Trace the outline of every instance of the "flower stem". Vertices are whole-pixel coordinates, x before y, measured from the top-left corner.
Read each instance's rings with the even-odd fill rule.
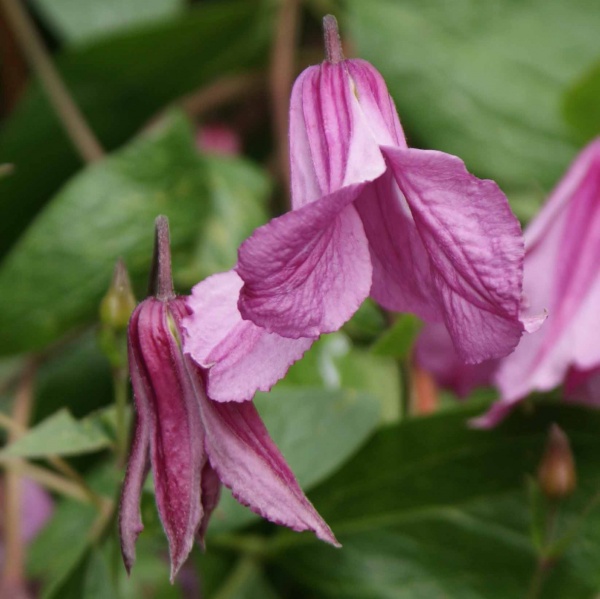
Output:
[[[332,64],[336,64],[344,60],[344,56],[336,18],[332,15],[326,15],[323,19],[323,23],[324,39],[326,55],[326,60]]]
[[[288,127],[289,100],[295,72],[295,63],[298,27],[298,21],[300,4],[299,0],[281,0],[281,6],[276,24],[276,30],[271,54],[270,75],[269,82],[274,116],[273,120],[278,160],[284,189],[289,190],[290,186]]]
[[[38,75],[45,91],[73,144],[85,162],[93,162],[102,159],[104,155],[104,151],[72,98],[48,54],[43,42],[30,17],[20,0],[0,0],[0,5],[3,9],[18,42],[29,63]]]
[[[18,585],[23,581],[24,565],[24,548],[21,530],[22,518],[22,484],[21,475],[18,468],[11,464],[6,468],[5,485],[5,501],[4,536],[6,548],[6,552],[2,576],[3,582],[7,589],[11,585]],[[19,437],[18,428],[22,428],[26,428],[30,417],[33,400],[33,387],[37,365],[34,359],[30,359],[25,363],[15,397],[13,408],[13,419],[18,427],[9,433],[9,443]]]

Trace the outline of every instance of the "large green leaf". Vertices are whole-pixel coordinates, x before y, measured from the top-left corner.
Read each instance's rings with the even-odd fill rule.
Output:
[[[90,417],[78,422],[67,410],[63,409],[31,429],[24,435],[6,447],[0,454],[13,457],[37,458],[49,455],[77,455],[96,451],[109,447],[112,442],[97,417]]]
[[[560,533],[568,529],[600,488],[597,458],[600,448],[600,415],[581,409],[548,406],[529,419],[517,416],[494,432],[470,431],[465,424],[474,411],[460,410],[414,421],[381,431],[353,460],[310,495],[344,547],[340,550],[283,532],[280,547],[288,547],[275,562],[280,578],[282,567],[303,591],[296,596],[315,598],[421,599],[435,597],[470,599],[501,599],[525,597],[535,566],[535,553],[529,534],[531,517],[525,484],[526,474],[535,474],[549,424],[556,421],[567,430],[572,442],[578,467],[579,487],[575,495],[562,506],[556,530]],[[592,599],[600,589],[600,510],[590,512],[572,547],[552,569],[542,598]]]
[[[79,43],[144,24],[173,16],[182,10],[184,6],[183,0],[103,0],[99,2],[95,0],[34,0],[34,4],[41,15],[58,35],[68,42]]]
[[[585,75],[570,88],[566,95],[564,105],[565,116],[575,132],[583,141],[587,141],[596,136],[600,135],[600,62],[597,62]]]
[[[296,389],[281,388],[268,394],[258,393],[255,402],[267,428],[297,477],[300,484],[306,490],[324,479],[343,464],[366,440],[373,432],[380,420],[379,406],[376,400],[366,394],[349,391],[330,391],[306,388]],[[255,515],[235,501],[230,493],[226,491],[212,518],[209,532],[214,533],[238,527],[251,521]]]
[[[0,286],[7,291],[0,296],[0,355],[41,348],[71,329],[95,320],[100,299],[108,286],[115,261],[123,256],[134,282],[146,280],[152,253],[154,218],[161,213],[169,217],[176,264],[190,261],[177,256],[177,252],[191,246],[206,230],[205,226],[214,227],[225,207],[216,212],[211,182],[220,168],[218,158],[205,159],[196,152],[188,124],[182,117],[175,115],[150,134],[135,141],[123,150],[99,164],[93,165],[72,179],[58,194],[13,249],[0,268]],[[241,173],[249,184],[247,193],[253,193],[256,203],[263,198],[269,188],[259,171],[238,160],[230,160],[224,168],[234,177]],[[222,183],[216,192],[220,202],[236,202],[234,185],[227,196]],[[244,227],[238,223],[231,244]],[[238,209],[238,218],[243,222],[246,211]],[[227,214],[220,228],[227,229]]]
[[[561,96],[571,82],[580,77],[598,57],[598,35],[600,16],[596,0],[577,0],[567,3],[562,0],[477,0],[407,0],[403,2],[392,0],[346,0],[345,21],[356,44],[357,54],[373,63],[384,75],[413,143],[457,154],[478,174],[495,178],[503,185],[535,189],[537,185],[548,186],[557,180],[576,151],[561,113]]]
[[[271,2],[264,0],[221,0],[217,2],[207,2],[178,19],[131,33],[116,36],[88,47],[70,50],[57,57],[57,63],[69,89],[105,148],[112,149],[126,141],[159,110],[176,98],[218,77],[260,65],[268,47],[271,22]],[[0,133],[0,162],[14,163],[15,173],[0,180],[0,253],[5,252],[48,198],[81,163],[78,159],[40,87],[35,82]]]

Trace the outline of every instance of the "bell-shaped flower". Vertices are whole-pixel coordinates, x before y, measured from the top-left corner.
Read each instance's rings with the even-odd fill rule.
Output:
[[[239,303],[242,316],[269,331],[289,338],[310,337],[336,330],[349,319],[369,294],[387,310],[414,313],[429,322],[444,322],[461,357],[470,363],[508,354],[516,346],[525,327],[519,318],[522,278],[523,244],[520,227],[496,183],[469,174],[460,158],[441,152],[408,148],[396,111],[382,76],[365,60],[344,60],[334,17],[324,18],[327,59],[319,66],[308,67],[298,78],[293,89],[290,108],[290,145],[293,210],[261,227],[240,247],[237,271],[244,282]]]
[[[536,333],[524,336],[515,352],[501,361],[495,380],[502,397],[479,422],[482,426],[495,424],[519,401],[533,391],[548,391],[568,380],[567,393],[574,399],[590,371],[600,366],[600,291],[600,137],[587,146],[575,160],[540,212],[527,228],[525,235],[526,252],[524,280],[524,298],[534,311],[544,307],[548,313],[547,323]],[[586,392],[587,402],[594,401]]]
[[[600,271],[598,260],[600,253],[600,137],[582,151],[551,195],[541,211],[525,230],[524,299],[531,314],[548,311],[547,323],[538,331],[524,336],[515,351],[507,357],[473,366],[462,365],[452,346],[447,332],[441,327],[426,326],[417,342],[415,356],[421,366],[433,373],[438,383],[462,395],[481,384],[494,384],[500,389],[500,398],[485,415],[473,421],[476,425],[484,427],[494,426],[521,400],[534,391],[545,392],[563,384],[563,396],[568,401],[600,406],[600,342],[595,332],[600,329]]]
[[[142,528],[139,503],[143,484],[150,466],[153,472],[158,512],[169,542],[172,579],[186,559],[196,538],[202,543],[210,515],[217,505],[221,484],[229,488],[238,500],[263,517],[296,530],[313,530],[320,539],[336,545],[335,537],[303,493],[285,460],[271,439],[252,402],[225,401],[225,381],[219,402],[207,396],[206,373],[183,350],[184,329],[183,322],[190,314],[186,298],[174,295],[171,279],[168,225],[163,216],[157,220],[157,240],[152,281],[156,282],[151,296],[138,306],[131,317],[128,333],[130,370],[135,402],[135,431],[121,498],[119,521],[122,551],[126,568],[130,571],[135,559],[135,542]],[[226,361],[231,358],[233,367],[243,361],[236,347],[235,335],[230,338],[232,354],[221,346],[213,359]],[[217,299],[235,305],[237,295]],[[219,321],[214,321],[209,336],[215,336]],[[234,378],[229,378],[233,388],[237,389]],[[239,375],[243,377],[246,371],[242,368]]]

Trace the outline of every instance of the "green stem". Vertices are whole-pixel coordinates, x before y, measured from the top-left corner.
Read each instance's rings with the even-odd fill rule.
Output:
[[[214,595],[214,599],[229,599],[238,596],[240,590],[244,588],[256,571],[257,564],[255,558],[250,556],[242,556],[239,560],[232,572],[225,582]]]

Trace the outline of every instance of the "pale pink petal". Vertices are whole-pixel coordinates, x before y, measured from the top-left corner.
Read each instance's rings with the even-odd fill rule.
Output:
[[[303,337],[316,338],[321,334],[338,330],[354,313],[370,292],[372,271],[368,245],[360,218],[351,204],[364,186],[358,185],[345,188],[275,219],[259,229],[240,246],[237,272],[245,283],[240,295],[239,307],[242,317],[269,331],[286,337],[297,338]]]
[[[184,351],[190,354],[196,363],[207,370],[206,376],[207,392],[212,399],[218,401],[242,401],[251,399],[257,390],[267,391],[284,376],[291,364],[298,360],[311,345],[314,340],[305,338],[295,339],[285,338],[258,327],[250,321],[242,320],[237,304],[243,282],[235,270],[212,276],[195,286],[187,303],[193,313],[182,322],[186,333],[184,340]]]
[[[150,454],[154,476],[156,499],[159,514],[169,542],[172,580],[193,547],[194,537],[202,516],[202,507],[200,495],[201,483],[200,477],[202,465],[205,459],[203,444],[203,430],[195,388],[191,381],[169,318],[177,328],[187,311],[184,298],[167,302],[150,299],[142,303],[134,313],[130,325],[130,344],[133,348],[133,357],[141,376],[147,383],[148,397],[154,417],[150,440]]]
[[[566,377],[564,384],[564,397],[568,402],[579,403],[594,407],[600,407],[600,366],[590,370],[580,370],[576,368],[571,368]]]
[[[439,386],[449,389],[455,393],[461,398],[466,398],[475,388],[491,385],[493,375],[498,365],[498,360],[490,360],[477,364],[466,364],[459,357],[455,349],[446,327],[441,323],[425,324],[418,337],[414,349],[414,360],[422,368],[431,373]]]
[[[510,401],[524,397],[534,390],[547,391],[561,384],[572,366],[585,372],[600,364],[600,345],[591,331],[600,330],[600,270],[597,265],[600,251],[600,140],[591,144],[581,154],[551,196],[541,213],[531,224],[525,233],[526,249],[524,284],[524,294],[533,310],[548,309],[548,320],[539,332],[524,337],[515,352],[504,361],[496,379],[504,399]]]
[[[216,471],[223,484],[229,488],[236,499],[266,519],[298,531],[313,530],[318,538],[337,546],[337,542],[332,532],[303,493],[288,465],[268,434],[252,402],[215,402],[202,395],[200,402],[206,437],[206,448],[211,465]]]
[[[409,209],[429,260],[432,285],[430,294],[438,303],[439,320],[443,320],[462,359],[471,363],[506,355],[516,347],[524,328],[519,318],[523,257],[523,245],[519,223],[512,213],[505,197],[493,181],[479,179],[468,173],[460,159],[442,152],[384,147],[383,151]],[[405,306],[399,305],[394,308],[402,312]]]
[[[369,115],[365,116],[357,98],[355,86],[344,63],[332,64],[326,61],[322,65],[308,68],[298,78],[293,88],[290,104],[290,152],[293,208],[299,208],[339,189],[344,186],[356,184],[374,179],[385,170],[385,164],[372,130],[369,125]],[[374,90],[377,98],[380,90]]]

